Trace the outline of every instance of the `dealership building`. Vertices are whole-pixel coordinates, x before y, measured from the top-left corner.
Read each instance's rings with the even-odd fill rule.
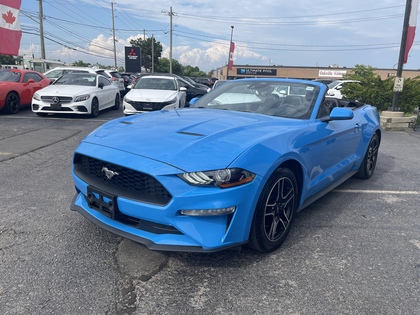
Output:
[[[220,79],[224,79],[253,78],[257,77],[274,78],[284,78],[307,79],[313,80],[314,79],[325,79],[338,80],[343,78],[343,75],[352,73],[353,69],[344,67],[343,68],[337,67],[304,67],[282,66],[261,66],[239,65],[234,65],[232,69],[228,70],[227,66],[221,67],[213,71],[213,77]],[[395,69],[376,69],[375,72],[377,74],[383,79],[396,76],[397,70]],[[420,70],[403,70],[403,78],[414,78],[420,76]]]

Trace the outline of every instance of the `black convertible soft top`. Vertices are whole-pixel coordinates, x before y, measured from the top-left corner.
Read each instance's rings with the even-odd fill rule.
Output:
[[[361,107],[365,105],[365,103],[363,103],[356,101],[341,99],[334,98],[330,97],[325,97],[324,103],[332,109],[332,108],[337,107],[345,107],[356,108]]]

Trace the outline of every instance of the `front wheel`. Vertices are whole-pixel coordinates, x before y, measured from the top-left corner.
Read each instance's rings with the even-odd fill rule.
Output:
[[[99,114],[99,103],[97,98],[93,98],[91,105],[91,112],[90,116],[93,118],[97,117]]]
[[[380,143],[378,135],[375,133],[372,137],[370,141],[362,163],[358,172],[355,176],[363,179],[367,179],[369,178],[373,175],[376,165],[379,147]]]
[[[284,241],[289,233],[294,215],[298,205],[298,190],[296,178],[292,171],[286,168],[278,168],[271,176],[267,182],[261,194],[258,202],[255,211],[250,233],[249,244],[254,249],[264,252],[270,252],[278,248]]]

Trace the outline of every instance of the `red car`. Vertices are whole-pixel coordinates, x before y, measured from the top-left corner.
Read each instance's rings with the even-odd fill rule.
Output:
[[[19,110],[21,106],[30,106],[31,104],[33,94],[38,90],[42,89],[50,84],[50,80],[40,73],[35,71],[15,69],[0,70],[0,112],[11,114],[16,114]]]

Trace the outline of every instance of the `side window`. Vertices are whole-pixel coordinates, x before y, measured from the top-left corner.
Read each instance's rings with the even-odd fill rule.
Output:
[[[23,83],[27,83],[29,79],[33,79],[35,82],[39,82],[41,79],[41,77],[35,73],[33,73],[29,72],[24,75]]]
[[[38,82],[42,80],[42,77],[36,73],[32,73],[32,77],[36,83],[37,82]]]
[[[179,84],[179,87],[183,87],[188,88],[188,86],[183,82],[179,80],[177,80]]]
[[[111,85],[111,82],[106,78],[102,76],[99,76],[99,83],[102,83],[104,86]]]

